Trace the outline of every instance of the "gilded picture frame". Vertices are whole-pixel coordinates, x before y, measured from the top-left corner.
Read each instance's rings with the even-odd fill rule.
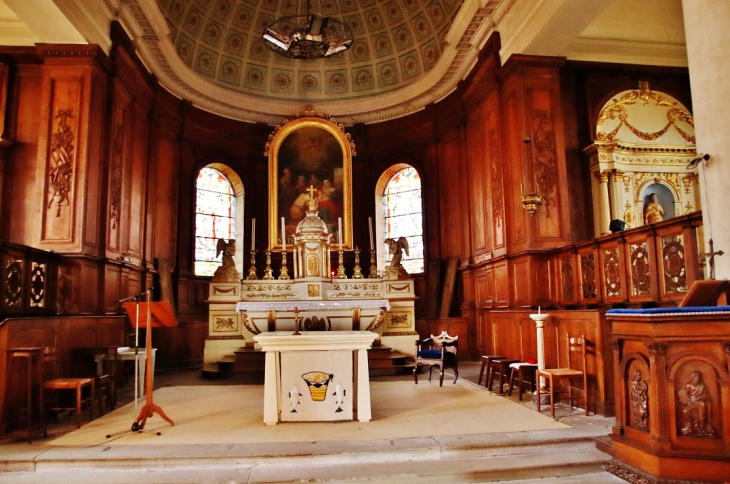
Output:
[[[273,251],[282,250],[281,220],[284,216],[287,248],[293,249],[293,237],[297,224],[305,217],[309,198],[312,192],[318,201],[319,215],[325,222],[331,235],[332,248],[337,251],[341,235],[343,251],[352,249],[352,158],[355,154],[355,146],[342,124],[337,124],[334,118],[314,114],[309,107],[306,113],[279,125],[270,136],[264,154],[269,158],[269,248]],[[340,217],[342,221],[342,235],[338,234]]]

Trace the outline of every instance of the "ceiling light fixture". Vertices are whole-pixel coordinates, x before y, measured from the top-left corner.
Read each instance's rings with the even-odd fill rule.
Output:
[[[347,49],[352,45],[354,39],[351,29],[341,21],[332,18],[310,13],[310,0],[306,1],[306,15],[288,16],[276,20],[265,29],[262,36],[269,48],[275,52],[288,57],[298,59],[317,59],[331,56]]]

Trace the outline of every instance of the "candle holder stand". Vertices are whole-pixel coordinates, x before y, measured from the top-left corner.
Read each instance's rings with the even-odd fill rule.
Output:
[[[339,264],[338,270],[337,279],[347,279],[344,266],[344,254],[342,250],[341,250],[337,253],[339,253],[338,258],[338,266]]]
[[[246,279],[249,280],[254,280],[258,279],[258,277],[256,271],[256,264],[255,255],[256,251],[257,250],[253,249],[250,252],[250,266],[248,275]]]
[[[284,251],[282,251],[282,257],[281,270],[279,278],[279,280],[289,280],[291,279],[288,273],[287,264],[287,253],[284,249]]]
[[[265,280],[272,280],[274,279],[273,272],[271,266],[271,251],[267,250],[265,254],[266,254],[266,263],[265,270],[263,278]]]
[[[376,260],[376,253],[374,249],[370,249],[370,267],[369,278],[374,279],[378,277],[377,271]]]
[[[361,250],[357,249],[354,251],[355,255],[355,263],[353,275],[352,279],[361,279],[364,277],[361,271],[360,262],[360,251]]]

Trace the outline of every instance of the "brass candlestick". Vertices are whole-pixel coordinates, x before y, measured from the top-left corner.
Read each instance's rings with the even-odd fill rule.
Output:
[[[255,255],[256,251],[257,250],[253,249],[250,252],[250,265],[249,272],[247,278],[249,280],[254,280],[258,279],[258,277],[256,271],[256,264]]]
[[[376,253],[374,249],[370,249],[370,267],[369,278],[373,279],[378,277],[377,273],[376,258]]]
[[[353,275],[353,279],[360,279],[364,277],[361,271],[359,253],[360,253],[359,249],[355,249],[355,263]]]
[[[347,277],[345,273],[344,264],[344,254],[342,250],[339,251],[338,260],[338,265],[339,263],[337,278],[340,279],[347,279]]]
[[[272,280],[274,279],[273,272],[271,266],[271,251],[267,249],[266,254],[266,263],[265,272],[263,278],[265,280]]]
[[[281,270],[279,278],[279,280],[289,280],[290,278],[287,267],[287,252],[284,250],[282,253],[282,263]]]

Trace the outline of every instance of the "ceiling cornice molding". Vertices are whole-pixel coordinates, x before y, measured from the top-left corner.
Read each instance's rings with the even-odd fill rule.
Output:
[[[176,96],[190,101],[198,108],[226,117],[254,123],[278,124],[282,118],[300,111],[305,104],[314,104],[317,110],[330,113],[347,125],[377,122],[399,117],[422,109],[427,105],[441,100],[455,89],[459,81],[465,78],[478,59],[479,50],[493,29],[492,15],[500,4],[494,0],[471,0],[463,3],[446,38],[446,46],[437,64],[422,78],[401,88],[375,96],[344,98],[333,101],[310,99],[281,100],[231,91],[207,81],[190,69],[179,57],[169,37],[169,28],[154,0],[125,0],[119,11],[119,19],[132,39],[143,63],[149,67],[162,86]]]
[[[610,63],[678,67],[688,67],[687,52],[685,44],[676,44],[641,42],[621,40],[585,38],[581,37],[576,39],[568,45],[567,59],[575,61],[600,62]]]

